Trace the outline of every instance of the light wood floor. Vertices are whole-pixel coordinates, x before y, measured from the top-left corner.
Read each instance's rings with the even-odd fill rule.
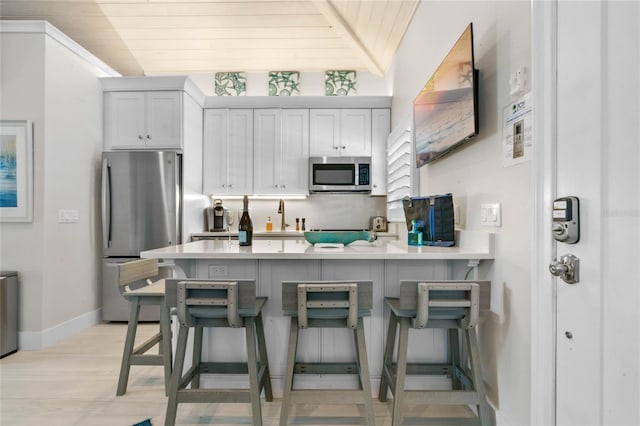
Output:
[[[84,331],[42,351],[19,351],[0,360],[0,426],[69,426],[73,425],[110,426],[131,426],[148,418],[154,426],[163,426],[166,404],[163,386],[162,367],[150,366],[132,366],[127,393],[119,398],[115,394],[126,328],[125,324],[103,323]],[[249,404],[179,404],[176,425],[226,425],[251,424]],[[333,406],[305,406],[298,405],[289,424],[317,424],[309,416],[337,416],[321,423],[335,425],[360,424],[360,420],[346,417],[359,415],[357,407]],[[451,416],[469,412],[467,407],[417,407],[406,407],[405,416]],[[262,402],[264,426],[279,425],[280,400],[276,399],[272,402]],[[390,402],[381,403],[374,399],[377,426],[390,426]],[[152,335],[157,329],[157,325],[145,324],[140,327],[137,338],[141,340]]]

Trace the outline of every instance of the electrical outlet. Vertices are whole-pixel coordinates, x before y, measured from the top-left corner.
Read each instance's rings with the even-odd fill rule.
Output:
[[[209,274],[208,274],[210,278],[217,277],[222,277],[227,276],[227,266],[225,265],[210,265],[209,268]]]
[[[79,219],[79,214],[78,210],[72,209],[59,209],[58,212],[58,223],[78,223]]]

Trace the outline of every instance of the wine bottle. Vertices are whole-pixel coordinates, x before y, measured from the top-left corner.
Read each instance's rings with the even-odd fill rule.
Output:
[[[249,215],[248,208],[248,196],[245,195],[243,201],[243,212],[239,224],[238,228],[239,234],[239,246],[250,246],[252,243],[252,238],[253,228],[251,219]]]

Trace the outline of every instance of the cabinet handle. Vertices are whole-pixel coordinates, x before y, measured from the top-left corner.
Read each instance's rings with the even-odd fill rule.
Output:
[[[146,137],[149,141],[151,138],[152,137],[148,134],[147,133]]]
[[[220,185],[223,187],[221,188],[226,188],[227,185],[225,184]]]
[[[343,151],[345,148],[346,150],[346,146],[342,146]]]
[[[277,184],[275,184],[274,187],[277,188],[280,186]]]
[[[286,188],[285,184],[281,184],[281,188],[285,189]]]
[[[337,146],[333,146],[334,151],[335,150],[338,150],[340,148]]]
[[[228,187],[231,188],[234,186],[232,184],[228,184]]]

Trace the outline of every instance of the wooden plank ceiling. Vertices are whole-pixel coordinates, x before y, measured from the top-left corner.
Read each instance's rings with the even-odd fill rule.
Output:
[[[380,76],[387,70],[420,0],[298,0],[280,1],[258,0],[227,0],[211,1],[189,0],[0,0],[0,18],[14,20],[46,20],[123,75],[187,74],[226,71],[322,71],[332,69],[369,71]]]

